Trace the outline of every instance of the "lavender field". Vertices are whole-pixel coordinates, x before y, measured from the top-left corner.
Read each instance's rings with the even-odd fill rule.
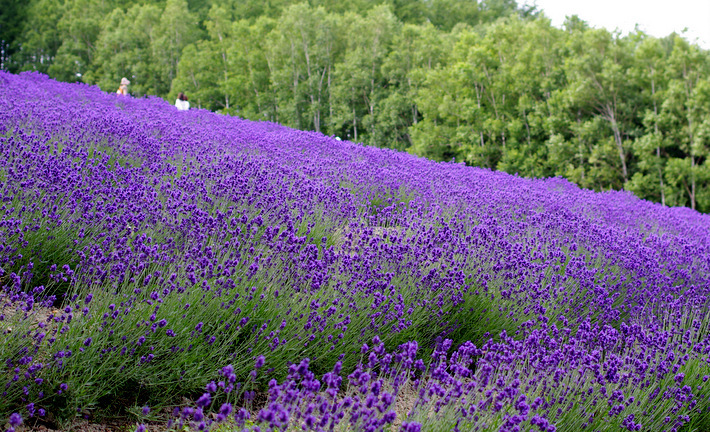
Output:
[[[174,430],[265,431],[696,431],[710,430],[710,217],[684,208],[669,208],[640,200],[626,192],[593,193],[561,179],[532,180],[454,163],[437,163],[399,152],[367,147],[265,122],[253,122],[200,110],[180,112],[160,98],[120,98],[86,85],[60,83],[36,73],[0,74],[0,428],[19,431],[43,425],[68,429],[78,417],[100,422],[113,417],[127,418],[139,431],[147,424],[166,424]]]

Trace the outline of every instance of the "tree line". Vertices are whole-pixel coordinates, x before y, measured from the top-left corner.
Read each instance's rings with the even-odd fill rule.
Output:
[[[627,35],[591,27],[575,16],[558,29],[535,8],[521,7],[513,0],[368,0],[342,1],[170,0],[155,2],[126,0],[8,0],[9,6],[0,18],[0,62],[5,70],[40,70],[59,80],[96,84],[106,91],[115,91],[122,76],[130,78],[133,95],[155,95],[173,100],[178,92],[186,92],[194,106],[251,119],[273,121],[301,129],[313,130],[374,146],[396,148],[438,160],[452,160],[533,177],[563,176],[585,188],[598,190],[625,189],[659,203],[710,212],[710,170],[706,164],[710,150],[710,54],[676,33],[660,39],[637,31]],[[24,18],[17,26],[9,14]]]

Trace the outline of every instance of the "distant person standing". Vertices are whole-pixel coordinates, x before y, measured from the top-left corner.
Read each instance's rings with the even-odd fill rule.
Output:
[[[130,82],[127,78],[123,77],[121,80],[119,88],[116,93],[119,95],[124,96],[129,96],[128,89],[129,84],[130,86]]]
[[[190,104],[187,97],[184,93],[180,92],[176,100],[175,105],[176,106],[178,110],[183,111],[189,110],[190,106]]]

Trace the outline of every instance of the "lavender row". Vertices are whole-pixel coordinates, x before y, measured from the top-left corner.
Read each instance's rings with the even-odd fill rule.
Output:
[[[523,428],[596,429],[605,415],[632,431],[639,425],[674,428],[707,418],[708,319],[709,217],[684,209],[669,209],[617,192],[599,194],[582,190],[561,179],[531,180],[450,163],[436,163],[393,151],[370,148],[264,122],[251,122],[198,110],[179,112],[159,99],[116,98],[90,86],[61,84],[38,74],[0,75],[0,302],[2,413],[66,423],[76,415],[91,416],[127,394],[142,394],[151,406],[168,405],[219,377],[215,365],[229,364],[236,381],[246,382],[259,355],[267,359],[253,386],[263,389],[297,380],[289,368],[307,358],[310,374],[327,374],[338,364],[348,375],[362,369],[360,348],[377,336],[385,352],[415,342],[422,352],[420,382],[447,402],[411,413],[408,425],[443,409],[450,420],[489,430]],[[455,359],[442,361],[442,337],[459,346],[471,372],[460,373]],[[529,405],[538,398],[545,401],[523,414],[516,407],[522,394]],[[517,394],[494,400],[517,379]],[[361,398],[380,397],[373,389],[363,388]],[[489,413],[476,420],[469,406]],[[350,424],[358,430],[369,430],[363,421]],[[634,417],[622,416],[633,405]]]

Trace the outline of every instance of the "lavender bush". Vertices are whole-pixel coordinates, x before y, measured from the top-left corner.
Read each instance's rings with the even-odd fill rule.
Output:
[[[623,192],[592,193],[560,179],[530,180],[453,163],[436,163],[394,151],[370,148],[264,122],[252,122],[199,110],[179,112],[160,99],[118,98],[90,86],[58,83],[36,73],[0,74],[0,402],[0,414],[10,429],[40,421],[66,426],[75,416],[96,417],[127,411],[147,420],[165,407],[176,407],[171,420],[176,427],[270,430],[462,430],[650,430],[703,430],[710,427],[710,343],[708,338],[710,275],[710,217],[686,209],[661,207]]]

